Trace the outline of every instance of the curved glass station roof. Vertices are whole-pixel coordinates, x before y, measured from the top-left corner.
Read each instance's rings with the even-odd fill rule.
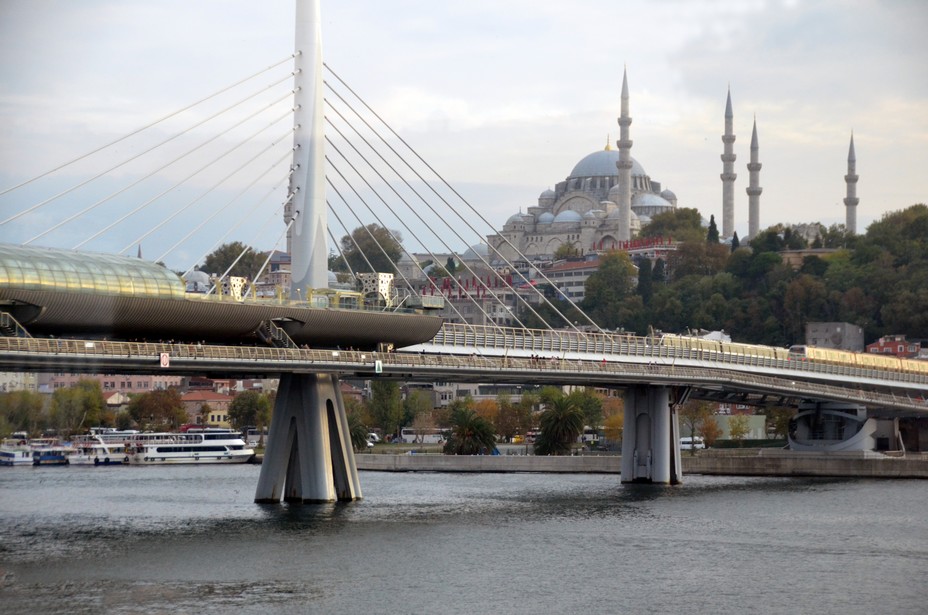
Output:
[[[48,291],[127,295],[139,297],[171,297],[182,298],[184,294],[184,285],[178,276],[163,266],[137,258],[98,253],[87,253],[56,249],[0,244],[0,287]]]

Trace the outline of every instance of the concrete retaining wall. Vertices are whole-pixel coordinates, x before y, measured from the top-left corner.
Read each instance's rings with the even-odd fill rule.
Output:
[[[684,455],[682,460],[684,474],[763,476],[811,476],[834,477],[910,478],[928,478],[928,458],[923,456],[902,458],[858,458],[800,455],[734,456]],[[530,456],[450,456],[426,454],[402,455],[361,454],[356,456],[358,470],[408,472],[526,472],[549,473],[593,473],[620,474],[621,458],[617,456],[586,456],[564,457]]]

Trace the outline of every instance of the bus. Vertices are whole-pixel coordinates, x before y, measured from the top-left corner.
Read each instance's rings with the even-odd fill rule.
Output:
[[[445,430],[434,428],[426,428],[418,429],[411,427],[405,427],[401,429],[400,439],[404,443],[430,444],[443,443],[447,438],[447,434]]]

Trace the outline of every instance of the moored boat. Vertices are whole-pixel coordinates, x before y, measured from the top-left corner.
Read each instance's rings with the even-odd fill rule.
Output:
[[[254,449],[248,447],[237,431],[223,429],[192,430],[182,433],[141,433],[127,439],[125,451],[131,465],[192,464],[237,463],[246,463],[254,457]]]
[[[32,465],[33,461],[32,453],[32,449],[25,440],[19,439],[5,439],[0,446],[0,466],[21,466]]]
[[[92,435],[79,437],[72,440],[73,446],[73,452],[69,458],[70,464],[81,465],[119,465],[128,463],[129,459],[126,453],[124,443],[107,443],[100,436]]]
[[[70,456],[73,451],[71,447],[62,444],[55,439],[43,439],[30,441],[32,452],[32,463],[34,466],[47,465],[70,465]]]

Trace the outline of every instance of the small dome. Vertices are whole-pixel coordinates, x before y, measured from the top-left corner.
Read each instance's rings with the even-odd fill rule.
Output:
[[[539,197],[540,198],[554,198],[556,197],[556,193],[552,190],[551,189],[547,189],[541,193]]]
[[[530,223],[534,221],[534,217],[528,214],[524,214],[520,212],[512,215],[506,222],[506,224],[519,223]]]
[[[662,197],[656,194],[650,193],[638,193],[632,200],[633,207],[654,207],[673,208],[672,204]]]
[[[487,244],[483,243],[479,243],[469,247],[460,257],[461,260],[466,261],[481,260],[481,258],[485,260],[489,255],[489,248]]]
[[[339,282],[338,281],[337,274],[333,271],[329,270],[327,273],[328,277],[328,283],[330,284]]]
[[[638,220],[639,218],[641,224],[644,225],[648,224],[652,221],[651,220],[650,216],[644,214],[640,214],[639,216],[638,214]]]
[[[544,212],[538,216],[537,221],[538,224],[549,224],[554,222],[555,218],[554,214],[550,212]]]
[[[677,198],[674,192],[668,189],[664,189],[660,194],[660,196],[667,200],[672,202]]]
[[[581,215],[573,210],[565,210],[556,215],[553,221],[555,223],[574,222],[578,222],[582,221]]]

